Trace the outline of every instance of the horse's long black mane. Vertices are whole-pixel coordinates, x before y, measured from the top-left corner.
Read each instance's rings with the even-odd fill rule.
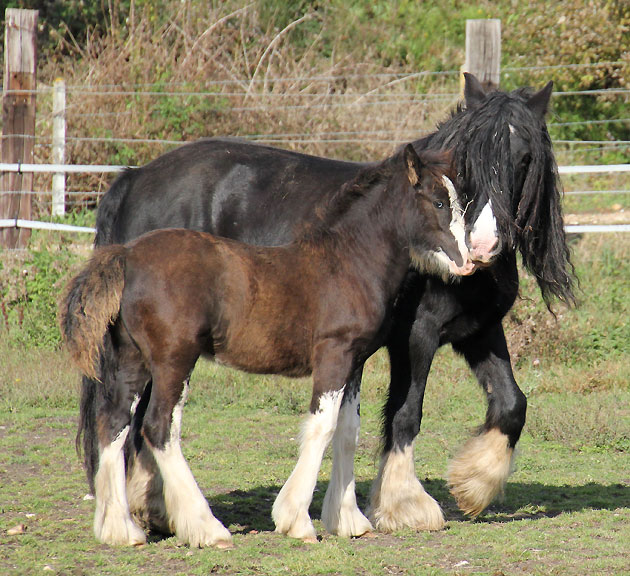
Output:
[[[487,193],[491,202],[501,236],[508,247],[520,251],[525,267],[535,276],[548,307],[555,296],[569,305],[575,302],[573,291],[574,271],[563,225],[562,204],[562,190],[548,132],[543,118],[527,105],[533,93],[530,89],[519,89],[510,93],[498,92],[489,93],[478,106],[466,110],[461,103],[453,112],[450,118],[440,124],[437,131],[413,144],[418,148],[452,148],[457,172],[457,189],[464,207],[481,193]],[[518,128],[519,137],[527,141],[530,153],[526,159],[527,166],[513,166],[510,141],[510,124]],[[515,190],[515,179],[519,170],[526,170],[521,192]]]

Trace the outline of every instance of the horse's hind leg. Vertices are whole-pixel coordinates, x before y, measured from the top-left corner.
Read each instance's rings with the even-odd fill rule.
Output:
[[[360,400],[361,369],[359,369],[347,383],[345,389],[337,423],[337,427],[333,439],[333,461],[330,481],[325,496],[322,509],[322,521],[325,527],[329,532],[347,537],[352,536],[360,536],[373,530],[371,523],[359,510],[356,499],[354,471],[354,457],[359,434],[360,420],[359,408]]]
[[[170,530],[182,541],[194,547],[214,546],[221,547],[231,547],[232,541],[230,533],[213,515],[186,462],[181,450],[180,439],[182,415],[188,389],[188,374],[194,363],[192,362],[184,375],[177,371],[162,368],[153,370],[153,381],[151,395],[142,427],[142,432],[148,447],[152,453],[162,478],[164,499]]]
[[[513,452],[525,422],[527,401],[517,385],[512,372],[508,350],[501,324],[497,323],[483,334],[463,343],[454,344],[455,349],[464,354],[489,398],[486,420],[481,433],[467,442],[457,457],[450,463],[448,483],[450,488],[462,512],[474,517],[481,513],[502,490],[511,471]]]
[[[94,523],[94,531],[97,539],[108,544],[136,545],[144,543],[146,538],[144,533],[131,518],[126,492],[125,469],[123,447],[129,432],[131,415],[147,376],[143,368],[136,350],[124,345],[113,352],[110,358],[114,366],[108,366],[105,392],[99,400],[96,412],[96,429],[98,437],[99,451],[98,470],[94,478],[96,509]]]

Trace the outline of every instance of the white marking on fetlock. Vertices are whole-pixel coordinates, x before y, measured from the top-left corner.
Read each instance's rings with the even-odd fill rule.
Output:
[[[360,420],[358,411],[359,405],[359,393],[353,398],[347,398],[341,407],[333,440],[333,462],[330,482],[324,500],[322,510],[322,521],[325,527],[329,532],[345,537],[353,537],[360,536],[373,530],[371,523],[359,510],[356,500],[355,482],[353,469],[355,451],[359,436]]]
[[[308,416],[302,429],[300,453],[297,463],[292,473],[275,500],[272,511],[272,516],[278,532],[309,542],[316,540],[316,532],[308,514],[308,509],[312,500],[313,493],[324,453],[335,431],[340,406],[343,395],[343,388],[338,391],[329,392],[321,396],[318,411]]]
[[[180,439],[182,414],[188,387],[185,386],[182,397],[173,411],[170,438],[163,449],[153,449],[153,454],[163,479],[164,501],[169,520],[169,528],[182,541],[193,547],[203,547],[208,546],[229,547],[233,544],[230,532],[213,515],[186,462],[181,450]]]
[[[123,447],[130,428],[126,426],[118,435],[115,440],[101,451],[98,471],[95,477],[95,499],[96,505],[94,523],[94,532],[97,539],[107,544],[118,545],[138,545],[146,543],[146,537],[144,533],[134,522],[130,514],[126,493]]]
[[[513,455],[513,449],[509,445],[509,437],[494,428],[469,440],[459,454],[451,463],[448,474],[448,485],[460,508],[465,514],[475,517],[480,514],[503,489],[511,470]]]
[[[445,524],[444,516],[439,505],[425,490],[416,476],[413,457],[413,445],[409,445],[403,451],[395,450],[386,453],[382,456],[378,475],[374,482],[371,495],[371,506],[369,516],[377,529],[386,532],[390,532],[407,527],[417,530],[441,530]]]

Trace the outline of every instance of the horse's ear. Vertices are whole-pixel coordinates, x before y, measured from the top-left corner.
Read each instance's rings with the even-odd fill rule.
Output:
[[[486,93],[478,79],[472,74],[464,71],[464,96],[467,108],[472,110],[479,106],[486,97]]]
[[[527,102],[527,105],[529,109],[541,118],[543,118],[546,114],[553,87],[553,81],[549,81],[544,88],[530,97]]]
[[[415,186],[419,183],[422,163],[412,144],[407,144],[404,150],[404,157],[408,178],[412,186]]]

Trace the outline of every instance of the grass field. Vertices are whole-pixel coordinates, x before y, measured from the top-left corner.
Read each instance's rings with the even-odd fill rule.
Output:
[[[462,517],[445,485],[446,463],[484,418],[485,400],[464,362],[447,349],[440,350],[430,377],[421,432],[415,449],[417,474],[429,492],[442,504],[448,521],[446,530],[438,533],[401,532],[347,540],[326,534],[319,521],[315,522],[322,541],[310,546],[273,533],[271,502],[294,466],[301,420],[310,398],[310,381],[245,375],[203,362],[195,369],[189,402],[184,415],[183,448],[192,469],[215,514],[234,533],[234,550],[191,550],[171,538],[152,538],[149,544],[136,549],[112,548],[97,543],[92,534],[93,501],[82,499],[88,490],[74,447],[79,379],[64,352],[49,344],[35,346],[32,339],[42,318],[28,309],[37,296],[30,283],[19,323],[8,306],[0,332],[0,574],[136,575],[181,574],[383,574],[500,574],[617,575],[630,573],[630,351],[630,239],[627,235],[574,238],[573,247],[581,285],[581,307],[574,311],[559,310],[556,321],[545,311],[531,279],[523,279],[522,297],[506,322],[517,380],[529,399],[528,420],[520,445],[516,468],[501,501],[495,503],[475,522]],[[356,463],[359,504],[364,508],[378,467],[380,412],[388,383],[386,354],[380,353],[369,361],[363,386],[361,438]],[[21,271],[26,269],[35,285],[59,281],[51,271],[69,266],[67,240],[42,235],[35,244],[51,246],[51,257],[1,254],[6,297],[12,277],[19,284]],[[330,469],[330,456],[326,457],[311,512],[318,519]],[[14,287],[13,303],[19,301],[20,286]]]

